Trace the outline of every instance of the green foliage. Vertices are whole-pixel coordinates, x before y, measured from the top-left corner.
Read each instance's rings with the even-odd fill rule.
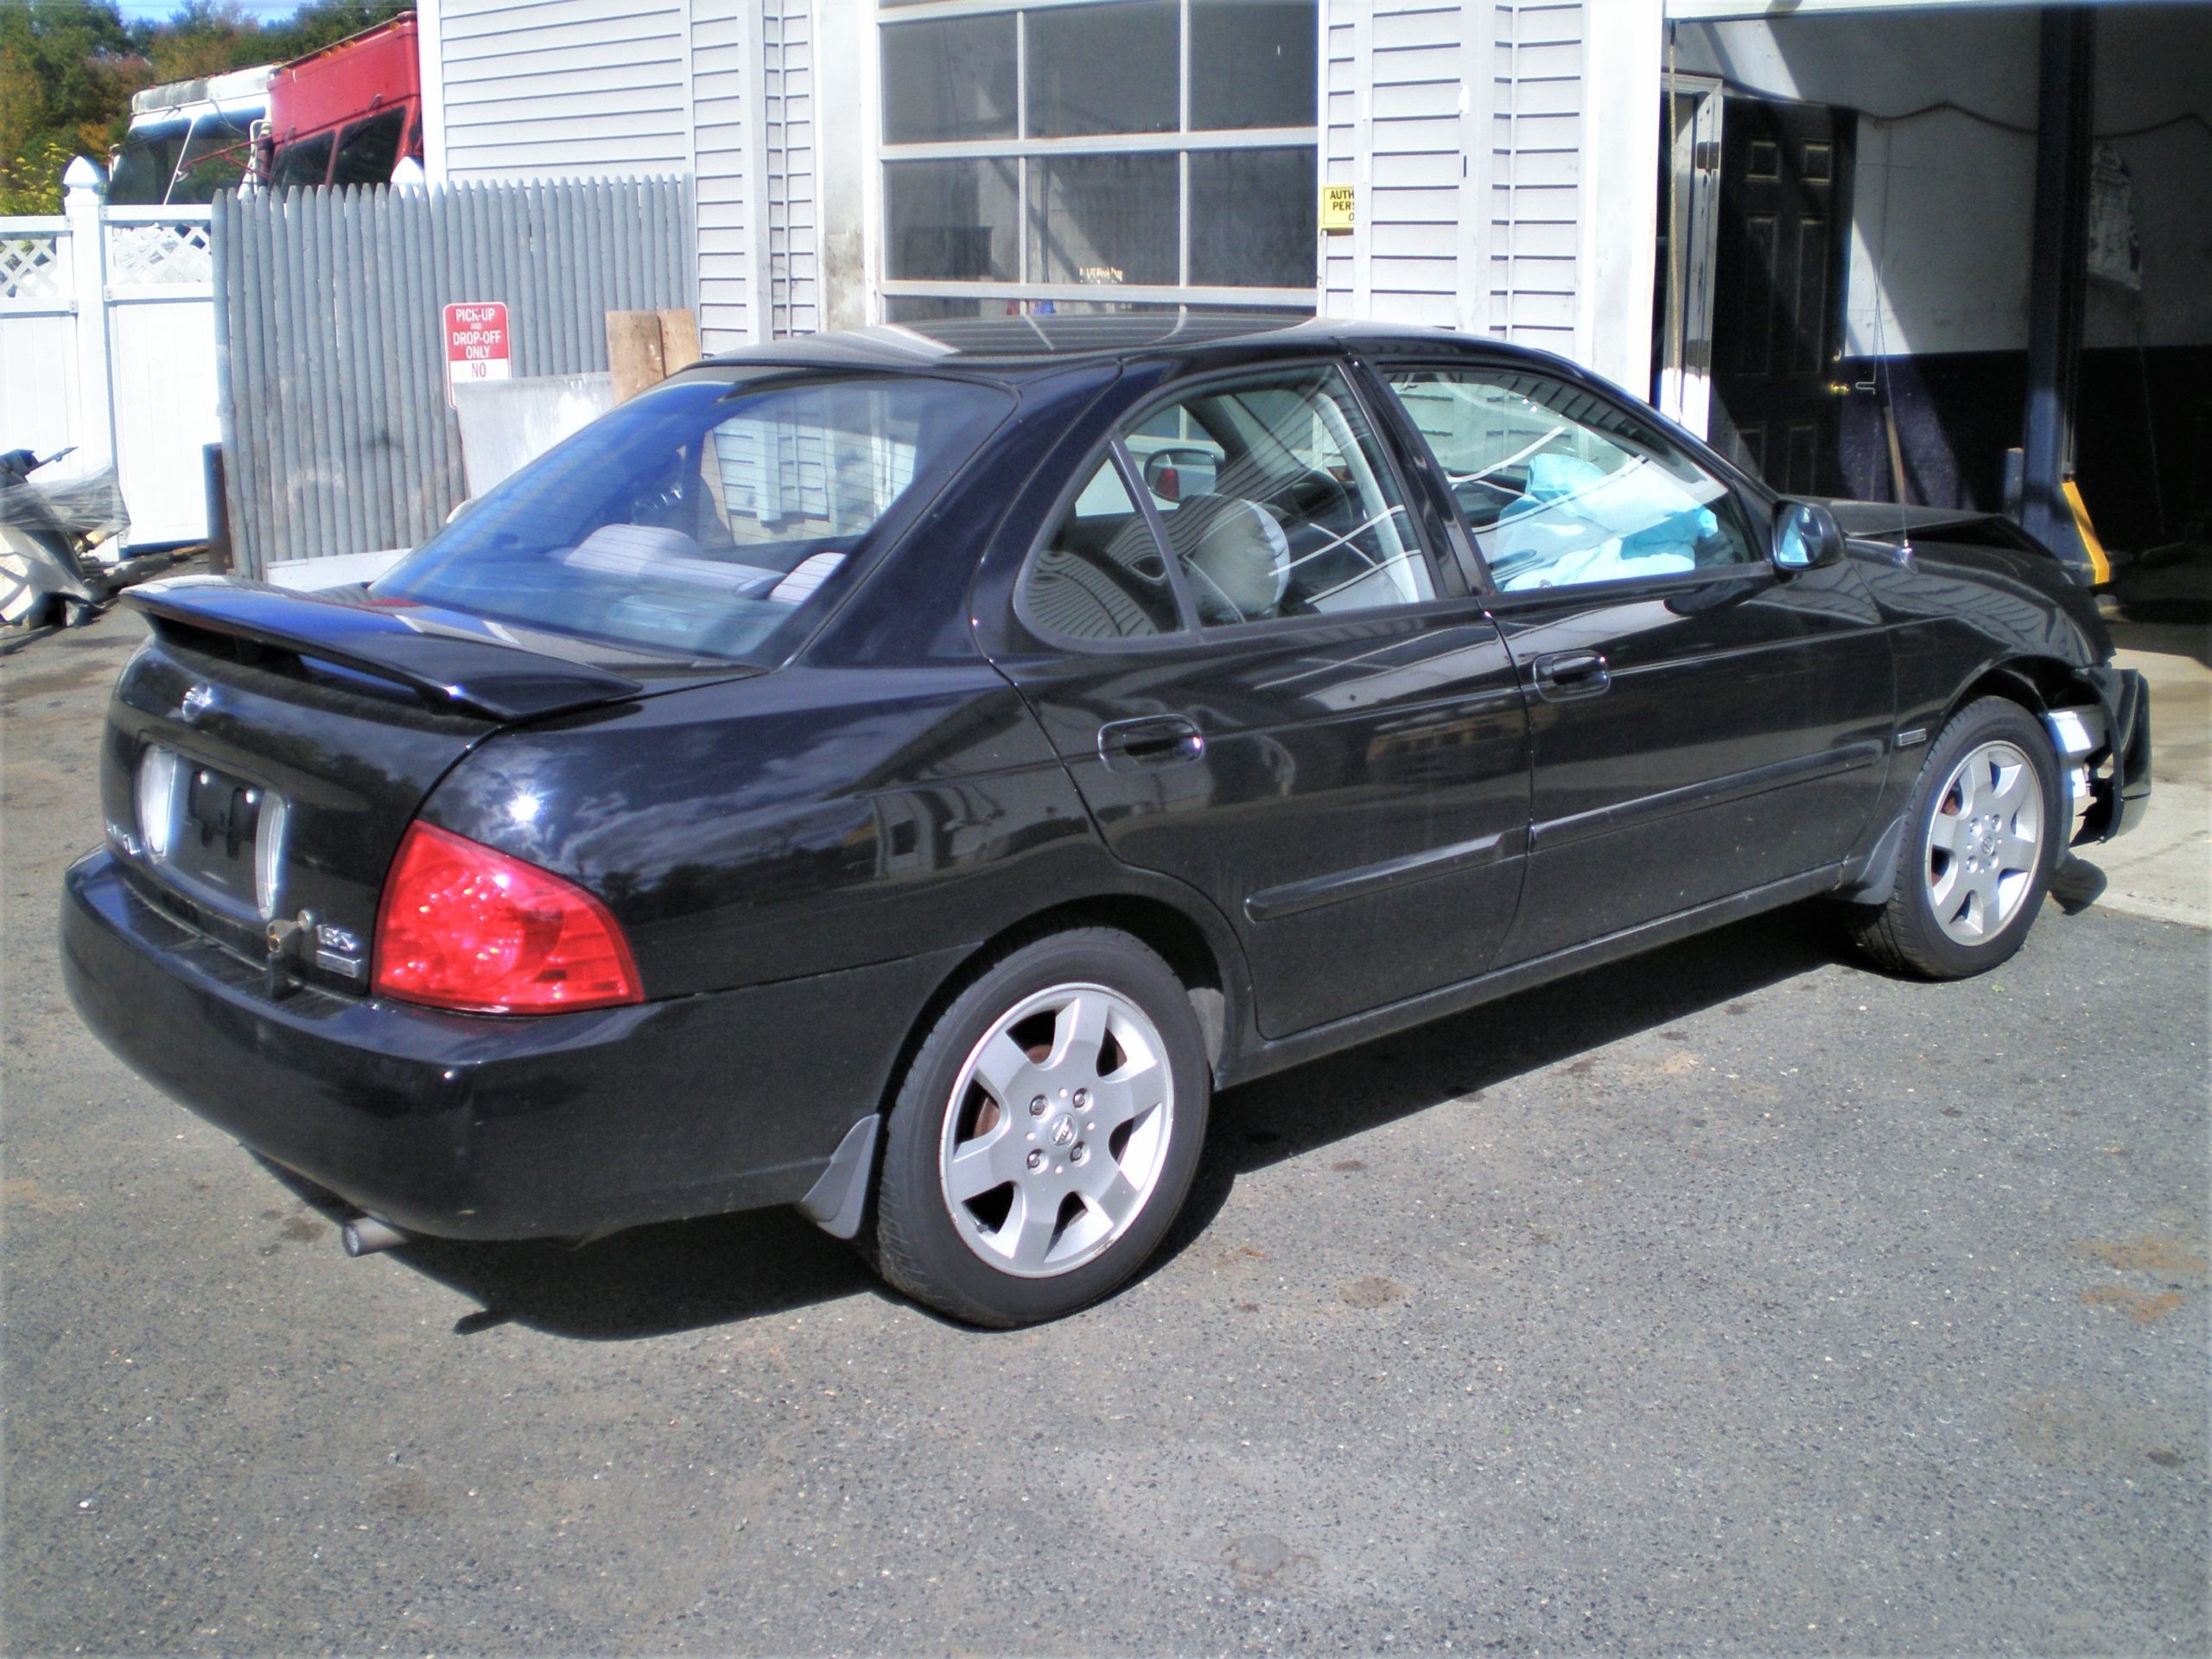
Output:
[[[146,86],[214,75],[255,65],[290,60],[413,8],[410,0],[321,0],[265,25],[226,0],[188,0],[165,22],[126,25],[111,0],[0,0],[0,213],[56,213],[61,200],[60,172],[73,156],[85,153],[103,162],[128,126],[130,95]]]
[[[126,123],[130,92],[147,81],[147,71],[114,4],[86,0],[31,0],[31,3],[0,3],[0,194],[11,212],[58,212],[60,198],[60,170],[71,156],[85,151],[102,156]]]

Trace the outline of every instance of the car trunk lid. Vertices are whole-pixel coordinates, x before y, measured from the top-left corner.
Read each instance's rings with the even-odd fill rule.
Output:
[[[368,987],[378,896],[400,839],[430,788],[474,747],[499,729],[755,671],[632,658],[506,629],[455,612],[378,603],[359,593],[303,594],[227,579],[194,578],[135,590],[130,601],[150,619],[154,636],[118,682],[101,762],[106,831],[141,891],[186,925],[285,976],[355,992]]]

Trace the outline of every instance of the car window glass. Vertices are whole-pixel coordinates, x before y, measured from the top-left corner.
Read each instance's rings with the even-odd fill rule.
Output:
[[[276,188],[320,186],[325,183],[332,156],[334,135],[327,133],[287,144],[279,149],[272,172],[271,183]]]
[[[912,377],[874,378],[735,367],[697,372],[629,401],[513,474],[379,582],[375,591],[493,620],[690,658],[772,661],[781,641],[834,598],[842,577],[912,493],[927,493],[967,460],[1011,406],[1006,394],[975,385]]]
[[[1343,378],[1332,370],[1306,370],[1204,391],[1151,413],[1125,435],[1203,623],[1216,626],[1303,615],[1325,615],[1417,601],[1434,596],[1429,570],[1382,450]]]
[[[168,200],[176,166],[189,130],[189,121],[181,117],[172,121],[132,126],[115,157],[105,199],[111,205],[159,205]]]
[[[1109,455],[1101,462],[1041,547],[1025,574],[1022,597],[1031,619],[1051,632],[1073,639],[1094,640],[1156,636],[1175,631],[1182,626],[1175,595],[1155,537]]]
[[[407,115],[404,107],[395,107],[360,121],[346,130],[340,143],[331,182],[337,185],[372,185],[389,182],[397,161]]]
[[[251,161],[251,118],[244,115],[202,114],[194,122],[177,166],[177,175],[167,198],[170,202],[210,203],[219,190],[237,187],[245,176]]]
[[[1554,380],[1508,372],[1400,369],[1389,376],[1408,412],[1427,437],[1499,588],[1508,592],[1662,575],[1754,563],[1757,557],[1731,490],[1669,443],[1605,399]]]

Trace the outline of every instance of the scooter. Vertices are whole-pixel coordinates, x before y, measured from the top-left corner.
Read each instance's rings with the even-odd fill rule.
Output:
[[[0,623],[33,628],[55,620],[73,627],[90,621],[116,588],[113,566],[99,556],[102,549],[128,530],[128,516],[114,469],[49,483],[33,483],[29,475],[73,452],[67,448],[41,457],[27,448],[0,453]]]

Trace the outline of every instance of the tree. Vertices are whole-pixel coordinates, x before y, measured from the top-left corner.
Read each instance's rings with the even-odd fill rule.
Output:
[[[126,124],[130,93],[149,80],[152,68],[140,57],[116,7],[104,0],[31,0],[31,3],[0,5],[0,212],[54,212],[60,207],[60,170],[75,153],[104,156]]]
[[[167,21],[127,26],[111,0],[0,0],[0,213],[53,213],[61,203],[60,174],[71,157],[83,153],[103,162],[129,127],[130,95],[149,85],[205,78],[264,63],[289,61],[412,9],[410,0],[317,0],[283,21],[264,25],[228,0],[186,0]]]

